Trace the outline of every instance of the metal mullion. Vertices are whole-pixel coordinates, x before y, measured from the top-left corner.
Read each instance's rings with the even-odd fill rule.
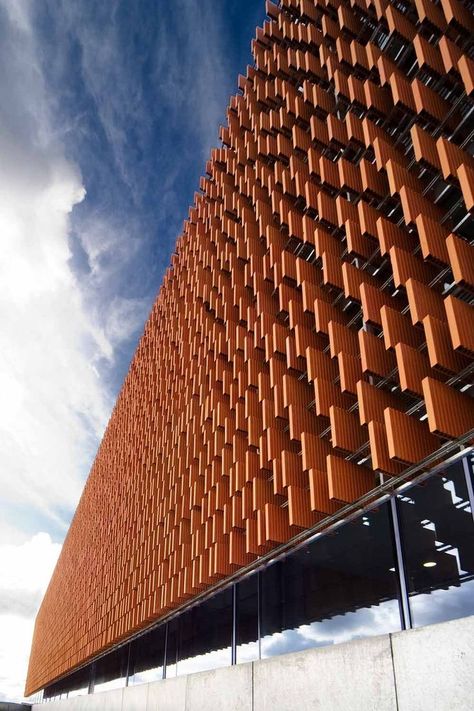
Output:
[[[390,504],[392,527],[394,537],[396,556],[397,569],[401,603],[401,611],[402,625],[403,629],[412,629],[412,624],[411,613],[406,578],[404,556],[400,532],[399,517],[396,496],[390,497]]]
[[[232,587],[232,626],[231,659],[231,665],[235,665],[237,662],[236,647],[237,649],[237,583],[234,583]]]
[[[162,678],[166,680],[167,655],[168,657],[168,634],[169,622],[167,622],[165,626],[165,642],[164,646],[163,665],[163,671]]]
[[[261,572],[262,571],[258,570],[257,575],[257,623],[258,645],[258,657],[259,661],[262,658],[261,653],[261,627],[262,605],[262,591],[261,576]]]
[[[474,520],[474,490],[473,483],[471,478],[470,465],[469,467],[468,455],[462,460],[468,494],[471,510],[471,514]]]
[[[125,686],[128,687],[129,683],[130,668],[130,664],[131,648],[132,644],[133,643],[129,642],[128,647],[127,662],[126,669]]]
[[[90,676],[89,681],[88,694],[92,694],[94,693],[95,681],[95,675],[96,663],[94,660],[91,664],[90,669]]]

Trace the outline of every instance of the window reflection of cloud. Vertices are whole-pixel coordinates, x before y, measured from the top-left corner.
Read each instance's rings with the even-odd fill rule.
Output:
[[[143,671],[135,674],[129,679],[129,684],[136,684],[147,683],[163,679],[163,671],[162,667]]]
[[[205,671],[217,668],[229,666],[231,659],[231,652],[230,647],[227,648],[210,652],[178,661],[178,667],[177,672],[178,676],[201,671]]]
[[[400,507],[401,530],[405,540],[405,554],[413,622],[416,627],[474,614],[474,598],[472,545],[473,541],[472,518],[466,482],[462,465],[458,464],[448,470],[441,481],[435,478],[428,480],[424,487],[414,487],[415,515],[407,510],[403,502]],[[431,533],[431,538],[420,534],[420,527]]]
[[[122,678],[112,679],[112,680],[96,684],[95,684],[94,688],[94,692],[108,691],[124,687],[125,685],[125,677],[120,677]]]
[[[243,644],[237,646],[237,663],[241,663],[253,661],[258,659],[259,651],[259,645],[258,641],[255,641]]]
[[[72,690],[68,692],[68,698],[71,698],[88,694],[88,687],[84,687],[84,688]]]
[[[447,589],[442,589],[434,590],[428,594],[421,594],[412,596],[410,600],[415,626],[421,626],[442,621],[461,618],[473,614],[474,608],[474,580],[469,580],[462,583],[460,587],[451,586]]]
[[[262,638],[262,656],[268,657],[302,650],[314,647],[319,647],[342,643],[350,640],[372,636],[400,630],[400,621],[398,601],[390,601],[378,607],[365,609],[336,616],[329,620],[302,625],[296,629],[290,629]]]

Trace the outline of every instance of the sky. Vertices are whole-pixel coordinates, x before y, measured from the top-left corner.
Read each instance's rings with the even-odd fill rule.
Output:
[[[0,0],[0,420],[0,700],[22,698],[34,619],[115,400],[144,325],[212,146],[218,145],[218,126],[224,122],[229,97],[237,91],[237,77],[251,61],[250,42],[264,18],[264,0],[43,0]]]

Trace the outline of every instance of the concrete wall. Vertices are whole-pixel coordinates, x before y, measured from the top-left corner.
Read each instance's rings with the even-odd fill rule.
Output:
[[[464,711],[474,708],[474,616],[423,628],[280,656],[252,663],[152,683],[33,707],[37,711],[173,711],[315,711]]]

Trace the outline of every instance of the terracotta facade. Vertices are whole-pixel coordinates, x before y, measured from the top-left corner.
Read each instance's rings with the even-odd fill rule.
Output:
[[[219,149],[213,151],[110,420],[36,622],[26,692],[30,694],[181,605],[212,584],[372,489],[383,475],[396,475],[473,427],[474,402],[462,388],[471,381],[474,350],[473,290],[474,182],[473,136],[474,77],[472,12],[459,0],[388,2],[384,0],[284,0],[279,7],[267,2],[268,20],[252,42],[255,64],[239,82],[239,93],[231,99]]]

